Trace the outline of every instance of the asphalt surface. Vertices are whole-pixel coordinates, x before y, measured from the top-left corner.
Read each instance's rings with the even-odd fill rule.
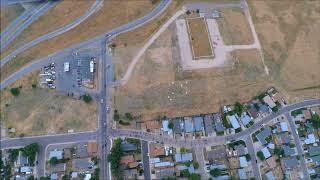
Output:
[[[23,20],[25,21],[20,21],[20,24],[14,24],[18,26],[16,26],[10,29],[5,31],[6,32],[4,36],[1,36],[1,49],[5,48],[8,45],[19,35],[35,21],[49,10],[58,4],[61,1],[48,1],[39,5],[35,8],[31,8],[33,9],[31,14],[32,15]]]
[[[150,167],[149,150],[149,145],[148,141],[141,140],[143,141],[141,141],[142,145],[141,143],[142,149],[142,156],[143,164],[144,174],[144,178],[147,180],[151,180],[151,172]]]
[[[168,6],[171,2],[173,0],[162,0],[157,7],[152,10],[151,12],[146,15],[131,22],[116,28],[110,31],[111,32],[104,33],[91,39],[78,44],[60,51],[61,54],[65,51],[69,51],[72,49],[77,49],[81,47],[84,47],[90,44],[100,40],[104,38],[105,37],[109,38],[111,37],[113,38],[118,35],[132,30],[137,28],[152,20],[163,12]],[[42,38],[37,41],[33,41],[22,46],[22,47],[18,48],[14,51],[5,57],[0,61],[1,67],[8,62],[17,55],[22,52],[51,37],[49,36],[44,35]]]
[[[27,3],[33,3],[42,2],[46,0],[1,0],[1,6],[14,5],[14,4]]]
[[[288,121],[289,121],[290,129],[291,127],[291,132],[292,134],[297,148],[298,154],[300,158],[300,165],[302,169],[304,176],[303,178],[309,180],[310,178],[309,173],[308,175],[308,170],[307,165],[305,161],[304,154],[299,136],[296,130],[296,127],[294,121],[293,121],[291,116],[288,111],[287,113],[286,111],[285,115]]]
[[[252,135],[248,135],[245,139],[246,147],[247,145],[248,154],[249,154],[251,158],[251,162],[253,174],[256,179],[258,180],[262,179],[261,176],[260,169],[257,163],[256,153],[254,149],[253,142],[251,136]]]

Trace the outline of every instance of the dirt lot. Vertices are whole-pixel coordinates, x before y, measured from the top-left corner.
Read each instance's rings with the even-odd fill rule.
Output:
[[[266,64],[268,67],[272,78],[278,86],[282,88],[290,94],[291,100],[298,100],[304,97],[320,97],[320,78],[319,74],[320,64],[320,38],[319,34],[320,22],[320,3],[317,1],[309,1],[299,2],[286,0],[284,1],[259,1],[251,0],[248,1],[250,8],[252,17],[261,43],[264,50],[265,60]]]
[[[16,129],[16,133],[10,136],[20,136],[21,134],[28,135],[37,135],[57,133],[65,133],[70,129],[74,129],[74,131],[82,131],[93,130],[97,128],[97,114],[96,116],[97,108],[96,103],[86,104],[81,100],[77,100],[70,97],[64,97],[53,91],[36,87],[32,89],[31,84],[36,84],[38,80],[38,72],[35,72],[14,83],[12,86],[3,91],[1,91],[1,119],[4,123],[5,127],[9,128],[12,127]],[[11,87],[20,87],[20,95],[14,97],[10,92]]]
[[[144,15],[151,11],[157,4],[153,4],[150,0],[138,0],[136,1],[105,1],[103,7],[96,13],[91,16],[86,20],[75,28],[59,36],[42,43],[32,48],[17,56],[15,59],[3,66],[4,71],[1,72],[1,77],[2,79],[6,77],[11,74],[24,65],[32,61],[37,58],[43,57],[62,49],[70,46],[77,43],[87,40],[110,30]]]
[[[24,9],[21,5],[17,4],[16,5],[12,5],[4,7],[1,6],[0,20],[1,24],[1,33],[10,23],[11,22],[22,13],[23,13]]]
[[[141,61],[139,61],[128,84],[115,90],[115,96],[114,101],[115,107],[121,113],[128,112],[132,112],[136,115],[142,115],[142,119],[151,119],[165,115],[168,117],[187,115],[218,111],[222,104],[234,103],[236,101],[246,101],[265,89],[270,86],[263,74],[263,68],[257,51],[249,50],[234,53],[234,57],[237,61],[232,68],[218,69],[208,69],[193,71],[181,71],[181,67],[179,67],[179,59],[178,44],[174,26],[170,26],[169,30],[165,31],[155,43],[150,47]]]
[[[197,59],[195,58],[206,56],[212,56],[212,51],[210,43],[209,34],[207,28],[206,22],[205,22],[204,18],[192,18],[187,20],[189,35],[190,40],[191,38],[191,44],[194,58]]]
[[[217,20],[219,27],[220,32],[223,38],[224,43],[227,45],[242,45],[249,44],[253,43],[253,38],[251,30],[247,19],[244,13],[244,12],[239,9],[223,9],[225,10],[221,10],[221,15],[222,17],[217,19]]]
[[[11,52],[25,43],[29,42],[49,32],[51,32],[66,25],[70,23],[82,15],[90,8],[94,1],[85,1],[69,0],[67,1],[63,1],[49,11],[32,24],[25,30],[9,45],[3,50],[3,56]],[[78,8],[73,8],[76,6]]]

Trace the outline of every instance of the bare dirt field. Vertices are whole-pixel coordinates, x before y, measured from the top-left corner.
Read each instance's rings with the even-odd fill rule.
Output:
[[[133,20],[146,14],[152,10],[157,4],[153,4],[150,0],[137,0],[133,1],[105,1],[103,7],[97,12],[91,16],[82,23],[75,28],[59,36],[44,42],[18,55],[15,59],[3,66],[4,71],[1,72],[1,77],[2,79],[13,73],[24,65],[38,58],[43,57],[62,49],[70,46],[77,43],[87,40]]]
[[[0,15],[1,29],[1,33],[10,23],[11,22],[22,13],[23,13],[24,9],[20,4],[15,4],[17,5],[13,5],[2,7],[2,5],[0,11],[1,11]]]
[[[236,101],[247,101],[270,86],[267,79],[264,76],[263,69],[258,52],[254,50],[244,50],[233,52],[233,58],[235,61],[234,66],[227,68],[214,68],[190,71],[182,71],[179,64],[180,60],[179,57],[178,44],[174,25],[171,25],[169,29],[163,33],[147,51],[142,59],[137,64],[131,78],[124,87],[119,87],[115,89],[114,106],[120,113],[131,112],[135,115],[142,115],[142,120],[147,120],[159,117],[165,115],[168,117],[187,115],[218,111],[222,104],[234,103]]]
[[[37,84],[38,80],[38,71],[31,74],[18,81],[11,86],[1,92],[1,120],[7,128],[15,128],[16,132],[15,134],[10,134],[10,136],[33,135],[38,135],[58,133],[66,133],[69,129],[73,129],[75,131],[82,131],[93,130],[97,128],[97,107],[96,103],[87,104],[82,101],[60,95],[54,91],[30,86],[33,84]],[[20,94],[15,97],[9,92],[12,87],[16,87],[20,88]]]
[[[320,97],[320,78],[319,74],[320,64],[320,38],[319,34],[320,22],[320,3],[317,1],[305,1],[301,2],[285,0],[286,1],[261,1],[249,0],[248,2],[253,20],[261,43],[264,51],[265,62],[269,69],[271,77],[278,87],[283,88],[290,96],[290,100],[300,100],[305,97]]]
[[[254,40],[253,39],[252,33],[247,19],[244,13],[241,9],[225,9],[220,11],[222,17],[217,19],[217,20],[219,27],[220,32],[223,38],[224,43],[227,45],[239,45],[252,44]]]
[[[2,51],[4,53],[2,57],[8,54],[17,48],[25,43],[29,42],[40,36],[53,31],[66,25],[78,18],[86,12],[95,1],[85,1],[69,0],[67,1],[63,1],[54,7],[32,24],[25,30],[9,45]]]
[[[191,42],[192,50],[194,59],[201,57],[206,57],[211,56],[213,55],[211,47],[211,44],[208,31],[207,28],[206,22],[204,18],[188,18],[187,21],[189,33],[189,38]]]

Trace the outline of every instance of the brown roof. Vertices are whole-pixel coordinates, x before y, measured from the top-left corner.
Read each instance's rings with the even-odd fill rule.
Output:
[[[144,123],[146,127],[146,129],[160,129],[161,127],[160,123],[158,121],[152,120],[154,121],[148,121],[144,122]]]
[[[134,156],[132,155],[124,155],[126,156],[122,156],[121,159],[120,164],[126,164],[126,165],[135,161]]]
[[[276,167],[276,163],[275,158],[274,156],[271,157],[266,160],[266,161],[270,169],[271,168],[272,169]]]
[[[93,154],[97,153],[98,147],[97,146],[97,142],[95,141],[91,141],[93,142],[88,142],[87,149],[87,153],[88,151],[89,155],[93,155]]]
[[[163,146],[158,144],[151,143],[149,147],[150,149],[150,155],[156,157],[154,156],[158,156],[165,155],[165,151]]]
[[[278,92],[272,96],[272,99],[276,102],[281,102],[282,100],[283,98],[284,100],[284,96],[280,93]]]
[[[305,119],[311,119],[311,112],[308,110],[303,110],[303,112]]]

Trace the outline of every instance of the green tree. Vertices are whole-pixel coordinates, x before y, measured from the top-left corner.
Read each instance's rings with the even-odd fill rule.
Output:
[[[39,152],[40,146],[39,148],[39,144],[35,143],[31,143],[33,144],[30,144],[24,147],[22,151],[24,155],[29,157],[30,163],[32,165],[34,165],[34,163],[37,152]]]
[[[9,158],[11,162],[12,162],[16,161],[19,154],[20,149],[11,149],[7,152],[9,152]]]
[[[200,165],[199,164],[198,162],[193,162],[193,165],[195,169],[198,169]]]
[[[320,116],[317,114],[312,114],[311,120],[313,124],[314,128],[319,129],[320,127]]]
[[[265,158],[262,152],[263,151],[259,151],[257,152],[257,156],[258,156],[260,160],[265,160]]]
[[[13,96],[18,96],[20,93],[20,89],[18,88],[11,88],[10,91]]]
[[[125,112],[125,116],[128,120],[132,120],[133,118],[131,114],[132,113],[127,112],[126,114]]]
[[[171,121],[169,121],[168,127],[169,129],[173,129],[174,127],[174,123]]]
[[[189,177],[190,175],[189,171],[186,169],[182,171],[181,172],[181,176],[184,177]]]
[[[93,175],[90,180],[99,180],[100,168],[96,168],[94,171]]]
[[[71,178],[72,177],[68,174],[65,174],[62,178],[62,180],[70,180]]]
[[[114,146],[112,148],[108,157],[108,161],[110,162],[111,166],[111,171],[114,176],[118,179],[121,179],[122,177],[122,171],[120,165],[121,156],[123,155],[123,151],[121,147],[121,139],[119,138],[114,141]]]
[[[210,170],[210,176],[211,174],[214,178],[215,177],[221,176],[222,173],[220,169],[217,168],[213,168],[215,169]]]
[[[88,104],[92,102],[92,97],[89,95],[87,94],[82,96],[84,102]]]
[[[188,152],[188,149],[184,147],[181,147],[180,149],[180,153],[182,153],[183,154]]]
[[[57,157],[53,157],[49,160],[50,164],[51,165],[55,165],[59,163],[59,159],[58,161]]]
[[[31,176],[30,176],[26,179],[29,180],[34,180],[35,179],[33,175]]]
[[[188,180],[201,180],[201,178],[199,174],[193,173],[188,177]]]
[[[238,114],[236,115],[241,116],[241,114],[243,111],[243,105],[241,103],[237,102],[234,104],[234,111]]]
[[[40,180],[50,180],[50,178],[48,177],[40,177]]]
[[[114,121],[119,121],[120,117],[119,112],[118,114],[118,110],[114,110]]]

